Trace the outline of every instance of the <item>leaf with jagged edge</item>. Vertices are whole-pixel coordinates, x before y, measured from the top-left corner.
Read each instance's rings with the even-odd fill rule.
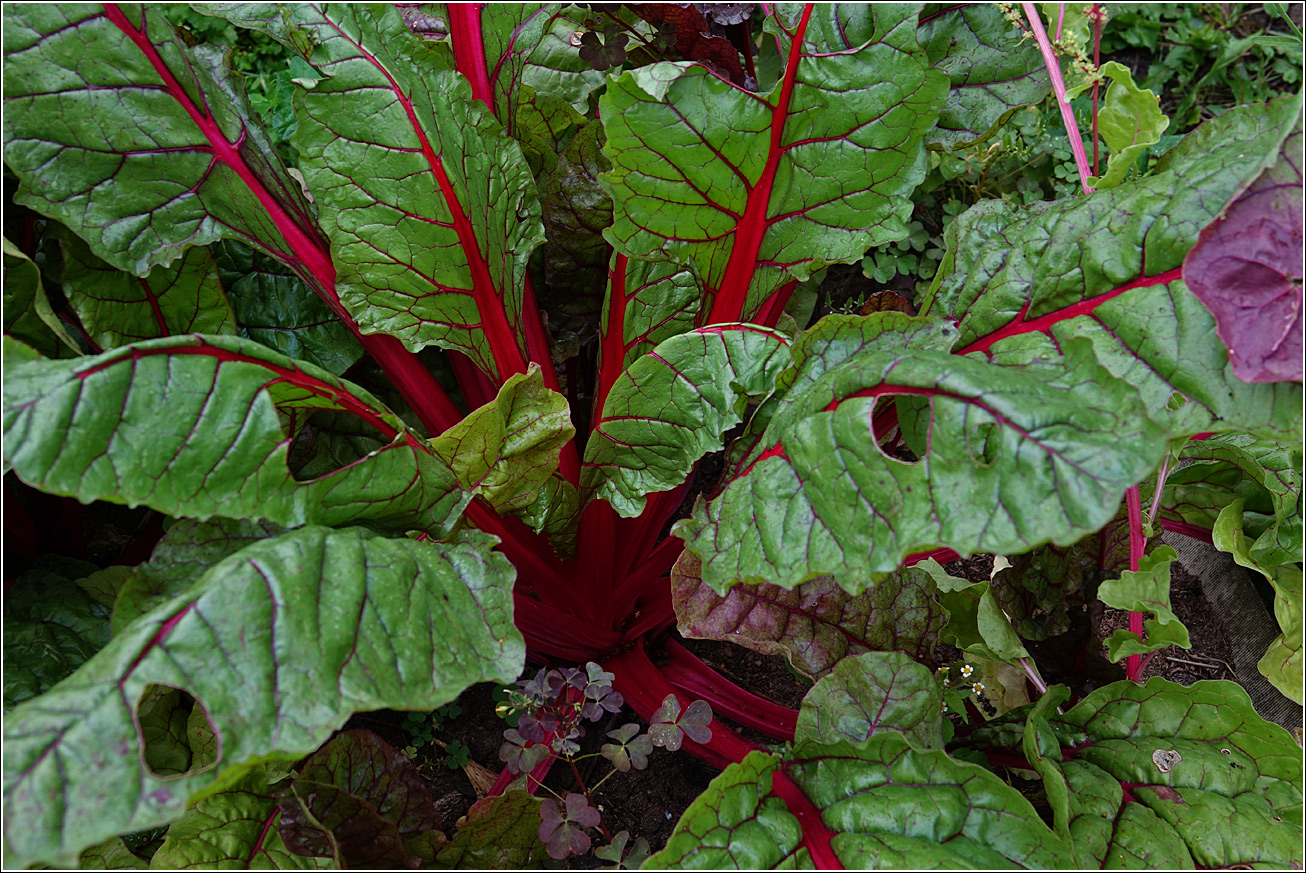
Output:
[[[254,544],[214,566],[195,586],[143,617],[54,690],[9,712],[4,724],[5,864],[70,863],[81,849],[112,835],[156,826],[180,817],[190,799],[227,789],[257,761],[294,761],[317,748],[355,712],[387,708],[428,711],[452,700],[473,682],[512,679],[523,666],[524,642],[512,623],[513,568],[484,534],[466,533],[460,545],[374,538],[358,527],[342,530],[308,527]],[[165,779],[153,778],[142,765],[133,712],[139,694],[156,683],[184,689],[204,708],[220,741],[219,760],[214,768]]]
[[[1209,529],[1213,527],[1221,510],[1236,498],[1244,501],[1243,521],[1244,532],[1249,541],[1249,557],[1261,564],[1271,566],[1297,560],[1302,552],[1303,533],[1302,512],[1302,452],[1300,447],[1256,438],[1246,434],[1226,433],[1187,443],[1180,452],[1180,458],[1192,462],[1169,473],[1160,511],[1161,518],[1174,518]]]
[[[1109,660],[1116,663],[1128,655],[1145,654],[1173,645],[1186,649],[1192,648],[1188,631],[1172,610],[1170,602],[1170,569],[1178,555],[1172,547],[1160,546],[1142,557],[1137,571],[1124,570],[1117,578],[1103,581],[1098,590],[1098,599],[1109,606],[1132,612],[1150,613],[1156,617],[1145,620],[1146,639],[1142,640],[1130,630],[1117,630],[1106,642]]]
[[[796,359],[797,379],[770,419],[755,462],[711,503],[696,506],[692,517],[673,529],[703,561],[703,580],[721,593],[737,582],[766,582],[788,588],[825,574],[848,591],[864,590],[873,574],[892,571],[913,552],[945,546],[963,554],[1020,552],[1048,542],[1066,545],[1098,529],[1114,515],[1126,489],[1149,473],[1166,453],[1165,439],[1131,386],[1108,379],[1083,340],[1067,347],[1057,362],[999,366],[930,349],[891,348],[881,352],[873,344],[813,380],[803,378],[804,359]],[[878,403],[905,395],[925,398],[915,425],[898,416],[904,426],[930,433],[919,461],[908,462],[886,455],[871,430]]]
[[[81,354],[80,349],[54,314],[44,290],[40,272],[36,264],[15,245],[4,237],[3,242],[4,265],[3,286],[3,330],[6,335],[11,335],[30,345],[45,357],[71,357]]]
[[[859,259],[868,246],[902,238],[911,205],[907,197],[926,173],[924,138],[934,126],[947,90],[947,76],[931,67],[916,39],[916,11],[892,5],[778,5],[766,21],[767,40],[778,39],[786,67],[781,79],[767,95],[740,90],[698,64],[659,62],[611,77],[599,104],[613,170],[602,177],[614,195],[615,221],[607,236],[626,256],[693,262],[714,305],[698,323],[749,320],[778,288],[792,280],[803,280],[825,265]]]
[[[219,517],[204,521],[180,518],[168,530],[156,546],[149,561],[136,567],[122,585],[113,604],[112,625],[114,635],[120,635],[138,618],[162,602],[169,600],[186,590],[217,562],[257,541],[281,532],[280,526],[266,522],[231,519]]]
[[[360,341],[312,288],[292,270],[264,254],[234,241],[221,241],[211,247],[227,298],[236,316],[239,334],[295,359],[309,362],[340,376],[358,363],[364,352]]]
[[[157,265],[143,278],[117,269],[95,256],[80,238],[62,229],[59,239],[63,255],[62,286],[69,303],[90,338],[104,350],[144,340],[194,333],[230,335],[236,333],[236,318],[220,284],[217,270],[207,248],[197,246],[186,250],[181,258],[168,265]]]
[[[815,680],[828,675],[842,660],[869,651],[903,651],[921,660],[929,660],[945,616],[934,595],[935,584],[921,567],[905,567],[854,595],[839,588],[830,578],[817,578],[790,590],[773,585],[737,585],[723,596],[701,582],[699,558],[685,550],[671,573],[672,599],[680,631],[685,637],[729,641],[759,653],[784,655],[795,669]]]
[[[309,364],[294,361],[247,340],[217,336],[192,336],[153,340],[70,361],[46,361],[5,337],[4,424],[5,465],[28,483],[54,493],[148,506],[173,516],[262,518],[287,526],[311,523],[339,524],[364,519],[441,532],[449,529],[472,496],[461,489],[446,466],[395,416],[365,392]],[[286,465],[288,440],[278,419],[278,410],[344,410],[367,421],[392,442],[359,463],[305,483],[293,479]]]
[[[953,222],[947,232],[948,252],[921,311],[956,321],[960,333],[954,351],[1005,365],[1055,361],[1075,338],[1090,340],[1099,359],[1115,379],[1136,386],[1152,416],[1174,437],[1206,431],[1244,430],[1274,439],[1300,441],[1302,389],[1298,383],[1246,384],[1235,378],[1210,314],[1179,279],[1185,256],[1249,171],[1248,163],[1275,150],[1299,109],[1294,97],[1266,104],[1237,108],[1201,126],[1164,155],[1152,175],[1089,195],[1021,208],[993,200],[976,205]]]
[[[869,652],[841,660],[829,675],[818,681],[806,694],[798,717],[795,740],[828,743],[843,741],[861,742],[877,732],[897,731],[919,748],[942,748],[942,693],[939,683],[927,668],[911,657],[898,652]]]
[[[941,750],[918,750],[900,732],[878,731],[862,744],[801,742],[785,756],[756,752],[727,768],[685,812],[664,849],[646,862],[645,869],[759,869],[810,868],[814,862],[802,839],[805,833],[799,820],[773,792],[773,775],[782,768],[820,813],[820,822],[833,833],[828,850],[848,869],[1014,868],[1065,868],[1073,864],[1068,846],[1040,820],[1033,806],[1020,793],[983,767],[955,760]]]
[[[1042,58],[1033,39],[1022,38],[1023,32],[1006,19],[995,4],[929,4],[921,11],[918,38],[932,65],[949,75],[950,88],[936,127],[926,138],[931,147],[953,150],[982,144],[1019,108],[1040,104],[1050,92],[1050,81]]]
[[[297,145],[306,182],[321,210],[322,227],[330,239],[341,300],[365,332],[390,333],[413,351],[432,344],[464,352],[489,376],[501,381],[526,367],[523,321],[523,289],[527,257],[544,238],[535,186],[518,145],[473,96],[466,78],[427,59],[439,53],[409,31],[396,9],[374,6],[297,7],[291,13],[297,25],[317,40],[311,62],[328,76],[295,97],[300,126]],[[367,166],[366,178],[349,168]]]
[[[1068,840],[1080,869],[1139,867],[1162,869],[1228,868],[1240,865],[1296,868],[1302,864],[1302,760],[1300,748],[1286,730],[1259,717],[1242,687],[1227,681],[1200,681],[1187,688],[1155,676],[1144,685],[1121,681],[1096,690],[1063,715],[1055,710],[1070,694],[1063,686],[1055,686],[1029,711],[1018,750],[1039,770],[1053,811],[1056,830]]]
[[[485,498],[496,511],[522,509],[532,504],[542,486],[557,470],[561,448],[575,435],[566,398],[545,387],[539,365],[532,363],[526,374],[515,374],[503,384],[494,400],[479,408],[431,441],[432,448],[450,467],[466,490]]]
[[[118,269],[141,276],[178,258],[191,246],[203,246],[224,237],[238,238],[292,265],[313,269],[302,260],[319,241],[309,206],[294,179],[289,176],[247,102],[239,79],[226,67],[223,51],[212,46],[186,47],[157,6],[22,4],[5,7],[5,161],[21,180],[15,201],[60,221],[88,243],[93,253]]]
[[[787,339],[774,331],[760,326],[735,324],[706,327],[667,339],[624,371],[608,395],[588,441],[582,469],[582,490],[611,504],[624,517],[638,517],[649,493],[670,490],[681,484],[701,456],[722,447],[722,434],[741,421],[747,399],[765,396],[773,390],[777,376],[791,362]]]
[[[1281,632],[1258,663],[1258,670],[1284,694],[1300,704],[1306,694],[1303,689],[1304,666],[1303,645],[1303,576],[1300,568],[1293,560],[1277,565],[1262,564],[1252,556],[1243,528],[1243,501],[1239,499],[1228,504],[1220,513],[1212,530],[1213,543],[1217,548],[1230,554],[1238,564],[1261,573],[1275,590],[1274,615]]]
[[[268,786],[269,774],[265,766],[256,766],[240,778],[216,793],[210,793],[189,804],[184,814],[169,826],[164,842],[150,862],[154,869],[330,869],[331,860],[291,853],[286,847],[277,828],[280,812],[274,790]]]

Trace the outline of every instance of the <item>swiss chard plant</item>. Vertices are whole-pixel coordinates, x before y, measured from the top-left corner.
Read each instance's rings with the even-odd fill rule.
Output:
[[[1075,133],[1083,193],[1048,203],[979,202],[951,222],[934,282],[912,308],[809,320],[822,273],[904,239],[930,150],[971,149],[1051,91],[1074,129],[1059,55],[1093,19],[986,5],[644,4],[604,9],[535,4],[363,5],[194,3],[193,10],[282,43],[293,62],[257,112],[226,52],[173,27],[159,6],[10,4],[5,7],[4,466],[7,474],[50,494],[150,508],[170,520],[147,559],[108,568],[35,568],[5,589],[4,863],[143,865],[119,837],[168,826],[155,866],[474,866],[536,862],[542,849],[580,852],[599,816],[576,794],[562,808],[504,789],[524,769],[532,791],[560,753],[558,719],[516,727],[505,775],[449,841],[404,756],[343,724],[368,709],[432,712],[478,681],[512,682],[530,661],[582,677],[570,705],[635,711],[657,742],[724,768],[650,866],[1301,866],[1302,768],[1299,747],[1229,682],[1135,684],[1145,655],[1188,638],[1170,604],[1167,529],[1211,541],[1269,580],[1281,629],[1261,671],[1301,701],[1301,106],[1294,98],[1236,108],[1200,126],[1144,169],[1133,155],[1165,128],[1125,70],[1101,91],[1108,170],[1090,177]],[[1129,672],[1072,703],[1065,686],[1048,687],[1027,644],[1065,633],[1071,611],[1097,598],[1134,615],[1108,648]],[[816,683],[797,712],[740,689],[667,635],[670,629],[784,656]],[[937,562],[980,553],[1009,556],[1012,567],[979,584],[947,575]],[[615,760],[646,756],[633,723],[613,733]],[[939,642],[960,648],[968,663],[939,678]],[[753,729],[783,745],[763,748],[716,719]]]

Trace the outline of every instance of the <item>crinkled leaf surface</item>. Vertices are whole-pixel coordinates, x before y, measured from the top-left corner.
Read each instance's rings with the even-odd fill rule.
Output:
[[[665,257],[695,264],[714,306],[699,324],[750,319],[766,298],[791,279],[803,280],[826,264],[860,259],[867,246],[901,238],[910,204],[906,196],[925,175],[924,136],[934,125],[946,91],[946,76],[933,69],[916,39],[916,12],[897,6],[780,4],[764,26],[779,40],[786,66],[780,82],[765,96],[740,90],[699,64],[662,62],[632,70],[611,81],[599,104],[613,171],[603,177],[613,192],[616,220],[608,235],[620,252],[633,257]]]
[[[63,255],[62,284],[65,295],[89,336],[104,350],[139,341],[190,333],[231,334],[236,333],[236,318],[223,292],[213,260],[206,247],[192,247],[170,265],[154,267],[147,276],[139,277],[116,269],[95,256],[80,238],[64,231],[59,235]]]
[[[261,518],[290,526],[311,522],[335,524],[366,517],[429,530],[447,530],[470,498],[450,472],[394,415],[361,390],[312,365],[292,360],[250,341],[220,336],[188,336],[149,341],[70,361],[44,361],[5,337],[4,424],[5,463],[26,482],[55,493],[150,506],[171,515]],[[307,482],[294,481],[286,465],[288,441],[278,420],[278,410],[341,410],[363,418],[392,442],[360,463]]]
[[[1108,658],[1115,663],[1128,655],[1143,654],[1174,645],[1186,649],[1191,648],[1188,631],[1172,610],[1170,603],[1170,565],[1178,558],[1175,549],[1162,545],[1140,559],[1138,571],[1123,571],[1118,578],[1103,581],[1098,590],[1098,599],[1110,606],[1127,611],[1151,613],[1155,617],[1145,620],[1146,640],[1140,640],[1136,634],[1126,630],[1118,630],[1107,640]]]
[[[1099,72],[1111,80],[1097,117],[1098,131],[1111,152],[1105,174],[1097,179],[1090,177],[1089,184],[1099,189],[1113,187],[1123,181],[1131,166],[1146,150],[1160,141],[1160,136],[1169,127],[1169,119],[1161,112],[1158,95],[1149,90],[1139,88],[1134,82],[1129,68],[1112,60],[1102,65]]]
[[[604,302],[601,295],[607,276],[606,270],[611,257],[611,247],[603,237],[603,230],[612,224],[613,208],[611,198],[599,182],[599,173],[611,168],[602,153],[603,129],[599,121],[593,120],[577,131],[559,156],[555,167],[549,173],[542,190],[542,218],[547,239],[543,251],[547,290],[541,289],[541,305],[565,317],[567,326],[576,328],[595,320]]]
[[[1041,103],[1051,88],[1042,58],[1032,39],[1021,39],[1022,32],[1003,17],[1002,12],[993,4],[927,4],[921,12],[917,36],[932,65],[949,76],[950,87],[936,128],[927,135],[929,145],[953,150],[983,142],[1018,108]]]
[[[1212,530],[1213,543],[1218,549],[1230,553],[1239,565],[1258,571],[1268,579],[1275,591],[1274,614],[1282,634],[1272,642],[1257,667],[1281,692],[1299,703],[1303,703],[1304,656],[1303,651],[1303,576],[1300,567],[1292,561],[1276,566],[1262,564],[1253,558],[1243,529],[1241,500],[1235,500],[1222,510]]]
[[[16,201],[59,220],[87,242],[94,254],[118,269],[145,276],[155,264],[169,265],[190,246],[202,246],[224,237],[238,238],[294,265],[322,268],[301,260],[318,240],[308,203],[280,161],[244,97],[242,86],[225,66],[222,51],[211,46],[186,47],[157,6],[21,4],[5,9],[5,161],[21,180]]]
[[[1302,752],[1286,730],[1257,716],[1245,691],[1230,681],[1201,681],[1185,688],[1155,676],[1142,686],[1121,681],[1097,690],[1061,716],[1053,708],[1067,696],[1064,688],[1044,697],[1025,728],[1024,750],[1043,775],[1059,832],[1070,838],[1080,868],[1118,867],[1209,868],[1249,864],[1292,867],[1302,864]]]
[[[949,249],[923,310],[958,321],[956,352],[982,354],[997,364],[1057,360],[1077,337],[1090,340],[1099,359],[1115,378],[1136,386],[1150,412],[1175,437],[1199,432],[1244,429],[1276,438],[1300,439],[1301,386],[1296,384],[1250,385],[1236,379],[1210,314],[1179,280],[1184,256],[1248,174],[1248,163],[1275,150],[1299,109],[1293,98],[1236,109],[1199,127],[1163,157],[1155,174],[1090,195],[1022,208],[993,201],[978,204],[951,224],[947,236]]]
[[[1020,636],[1027,640],[1040,641],[1067,632],[1070,627],[1069,610],[1076,600],[1083,600],[1082,589],[1089,576],[1099,572],[1100,539],[1089,537],[1063,548],[1046,546],[1009,558],[1010,566],[996,572],[990,582],[990,590],[998,605],[1010,618],[1012,625]]]
[[[39,267],[15,245],[4,237],[3,244],[4,263],[3,280],[3,332],[27,343],[46,357],[68,357],[80,354],[80,350],[54,314],[44,290]]]
[[[1229,433],[1186,443],[1180,457],[1193,462],[1171,472],[1166,482],[1162,514],[1207,528],[1213,527],[1221,510],[1235,499],[1243,498],[1243,526],[1249,541],[1249,557],[1263,565],[1272,566],[1300,559],[1302,551],[1302,454],[1300,446],[1287,445],[1242,434]]]
[[[1302,176],[1303,129],[1300,118],[1272,161],[1247,187],[1236,194],[1217,219],[1205,228],[1184,262],[1183,275],[1190,288],[1214,315],[1219,335],[1228,350],[1235,375],[1249,383],[1303,379],[1303,246],[1304,242]]]
[[[285,845],[276,826],[281,814],[273,788],[269,787],[269,773],[265,766],[257,766],[223,790],[208,794],[187,807],[186,812],[169,826],[166,839],[150,863],[156,869],[322,869],[330,867],[330,860],[291,853]]]
[[[545,846],[538,838],[541,800],[523,791],[508,791],[503,794],[478,800],[459,821],[457,833],[437,855],[438,864],[454,869],[538,869],[545,853]]]
[[[41,695],[72,673],[109,642],[109,609],[61,571],[37,567],[17,577],[4,596],[3,637],[4,643],[3,704],[6,713],[18,703]]]
[[[772,792],[772,774],[781,767],[820,812],[821,822],[834,833],[829,846],[847,869],[1010,868],[1047,868],[1071,866],[1071,855],[1063,841],[1043,824],[1028,801],[987,769],[955,760],[942,751],[914,749],[900,733],[878,732],[863,743],[801,743],[786,757],[756,752],[726,769],[686,811],[664,850],[648,860],[648,869],[771,869],[812,865],[798,820]]]
[[[389,866],[395,868],[409,867],[412,857],[404,842],[440,828],[442,822],[431,797],[413,762],[368,730],[352,730],[339,733],[306,761],[283,798],[278,829],[288,849],[297,854],[334,859],[342,868]]]
[[[148,870],[151,862],[136,855],[129,849],[121,838],[115,836],[82,852],[78,859],[77,870],[110,870],[131,869]]]
[[[340,298],[365,332],[385,332],[398,338],[412,351],[431,344],[464,352],[488,375],[501,381],[525,368],[522,298],[527,257],[544,238],[534,184],[517,143],[507,136],[486,107],[473,100],[467,79],[429,59],[437,52],[409,31],[397,11],[386,6],[295,7],[295,21],[318,41],[312,61],[326,77],[297,98],[300,120],[298,147],[305,179],[320,207],[323,228],[331,241]],[[366,176],[349,169],[366,165]]]
[[[1056,362],[1001,366],[931,350],[864,350],[812,380],[803,378],[804,360],[796,364],[799,375],[768,424],[759,458],[712,503],[695,507],[693,518],[677,523],[676,532],[703,561],[703,580],[721,593],[737,581],[773,583],[788,588],[825,574],[850,592],[865,588],[872,573],[892,571],[912,552],[945,545],[961,553],[1022,551],[1049,541],[1065,545],[1099,528],[1114,515],[1126,488],[1146,475],[1165,453],[1163,432],[1149,419],[1133,387],[1109,379],[1082,342]],[[920,400],[910,424],[900,411],[902,426],[927,435],[915,464],[887,456],[877,444],[870,423],[882,404],[904,395]]]
[[[176,596],[192,585],[213,565],[256,541],[281,533],[281,527],[270,523],[221,518],[215,518],[204,522],[181,518],[171,527],[157,545],[149,561],[137,567],[124,582],[113,604],[112,625],[115,635],[122,634],[133,621],[159,604]]]
[[[786,338],[770,329],[753,325],[717,325],[672,337],[631,365],[613,385],[587,444],[582,475],[582,487],[590,490],[595,498],[607,500],[620,515],[634,517],[642,511],[647,493],[669,490],[682,483],[701,455],[721,448],[723,433],[742,420],[743,408],[748,398],[769,395],[781,370],[791,362]]]
[[[860,742],[877,732],[894,731],[902,733],[917,747],[942,748],[942,693],[938,682],[927,668],[911,657],[897,652],[867,652],[841,661],[806,694],[799,714],[795,739],[827,743],[843,741]]]
[[[494,400],[476,410],[432,441],[432,448],[451,468],[464,488],[483,497],[497,510],[522,508],[530,504],[542,485],[557,469],[560,450],[574,434],[566,399],[556,392],[545,388],[539,365],[531,364],[527,374],[514,374],[503,384]]]
[[[224,241],[212,247],[225,292],[239,324],[239,334],[298,360],[308,361],[338,376],[353,367],[364,354],[358,339],[313,289],[291,269],[260,252],[231,241]]]
[[[197,585],[143,617],[54,690],[11,711],[4,724],[5,864],[70,863],[81,849],[110,835],[156,826],[180,817],[192,795],[228,789],[253,760],[294,760],[316,749],[355,712],[386,708],[428,710],[452,700],[472,682],[515,678],[523,665],[524,643],[512,623],[512,567],[482,534],[468,534],[460,545],[368,538],[362,530],[309,527],[254,544],[214,566]],[[142,764],[133,713],[141,692],[155,683],[185,689],[206,709],[218,735],[220,751],[216,768],[167,779],[152,777]]]
[[[699,558],[685,550],[672,571],[672,597],[680,632],[687,637],[729,641],[762,654],[783,654],[797,670],[816,679],[827,675],[843,659],[868,651],[903,651],[918,659],[929,659],[945,617],[934,595],[935,585],[925,571],[917,567],[904,568],[856,594],[849,594],[828,578],[813,579],[790,590],[771,584],[733,586],[724,596],[701,582]]]

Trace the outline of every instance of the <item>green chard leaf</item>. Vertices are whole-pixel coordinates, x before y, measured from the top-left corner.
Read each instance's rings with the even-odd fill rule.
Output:
[[[1073,866],[1069,849],[1039,818],[1029,801],[987,769],[951,758],[941,750],[920,750],[898,732],[878,731],[862,744],[800,742],[788,756],[753,752],[742,763],[730,765],[686,811],[664,850],[647,861],[646,869],[768,869],[825,866],[834,861],[848,869],[1009,868],[1052,868]],[[785,780],[814,807],[825,837],[805,830],[776,791],[778,781]],[[812,842],[825,857],[813,858]]]
[[[79,857],[77,866],[78,870],[108,870],[131,869],[150,870],[150,862],[134,854],[120,837],[114,836],[98,845],[84,850]]]
[[[700,64],[661,62],[631,70],[610,81],[599,103],[613,172],[603,176],[617,207],[608,238],[626,256],[666,258],[695,265],[713,306],[699,315],[699,325],[752,319],[764,302],[788,282],[804,280],[827,264],[859,260],[868,246],[902,238],[911,204],[907,196],[925,175],[924,137],[934,126],[947,89],[947,76],[934,69],[916,39],[916,12],[895,5],[779,5],[764,27],[779,42],[786,70],[768,94],[754,94],[735,87]]]
[[[930,146],[953,150],[974,146],[987,140],[1017,109],[1041,103],[1050,92],[1050,79],[1034,40],[1022,38],[1022,31],[1010,23],[995,4],[927,4],[921,13],[917,36],[932,65],[949,76],[950,86],[937,126],[926,138]]]
[[[902,651],[920,660],[930,660],[938,633],[944,622],[944,614],[935,596],[935,583],[920,566],[903,568],[856,594],[848,594],[827,577],[815,579],[789,590],[771,584],[734,586],[723,596],[702,582],[700,560],[685,550],[671,573],[672,597],[680,631],[685,637],[729,641],[759,653],[784,655],[796,670],[813,678],[825,677],[846,659],[870,651]]]
[[[460,545],[370,538],[359,527],[340,531],[310,527],[256,543],[213,566],[194,587],[145,615],[54,690],[11,711],[4,723],[5,864],[70,863],[81,849],[112,835],[164,824],[183,815],[188,799],[224,791],[260,761],[293,761],[316,749],[355,712],[384,708],[428,710],[451,701],[472,682],[515,678],[523,666],[524,644],[512,624],[512,567],[503,556],[489,551],[494,538],[468,533]],[[135,714],[142,694],[156,684],[186,690],[208,714],[220,749],[216,763],[161,779],[144,765]]]
[[[829,743],[842,741],[861,742],[878,732],[897,731],[919,748],[942,748],[942,692],[938,682],[927,668],[909,656],[895,652],[868,652],[841,660],[829,675],[819,681],[805,696],[797,723],[796,740]]]
[[[1276,149],[1299,108],[1292,98],[1234,110],[1199,127],[1162,158],[1155,174],[1086,196],[1023,207],[992,200],[979,204],[953,222],[947,232],[949,250],[922,311],[958,321],[957,353],[1013,366],[1058,360],[1077,338],[1088,341],[1113,378],[1136,387],[1151,415],[1174,437],[1206,431],[1242,430],[1278,439],[1300,440],[1302,387],[1297,383],[1249,384],[1236,379],[1210,314],[1180,281],[1184,256],[1248,173],[1248,165]]]
[[[458,823],[457,834],[436,854],[437,865],[450,869],[538,869],[545,855],[545,846],[538,836],[541,800],[523,791],[508,791],[501,795],[485,798],[476,802]]]
[[[39,267],[8,239],[4,237],[3,306],[3,332],[25,342],[44,356],[52,358],[77,356],[81,351],[53,311],[44,290]]]
[[[164,842],[150,863],[156,869],[328,869],[331,865],[329,859],[290,853],[282,839],[277,826],[281,815],[276,790],[269,786],[270,768],[260,764],[222,790],[207,794],[187,806],[186,812],[169,826]]]
[[[1258,669],[1285,695],[1299,703],[1305,702],[1303,686],[1304,672],[1303,631],[1303,574],[1299,565],[1291,561],[1275,566],[1262,564],[1253,557],[1243,530],[1243,501],[1239,499],[1228,504],[1220,513],[1212,530],[1214,546],[1230,554],[1238,564],[1261,573],[1268,579],[1275,591],[1274,614],[1281,631],[1258,664]]]
[[[940,634],[940,641],[956,646],[965,654],[1010,664],[1020,658],[1028,658],[1029,654],[990,589],[991,582],[972,582],[947,575],[933,559],[921,563],[922,569],[928,572],[938,586],[941,602],[947,617],[947,623]]]
[[[722,447],[722,435],[741,420],[747,398],[770,394],[780,371],[790,363],[788,340],[772,330],[754,325],[717,325],[679,335],[660,343],[655,351],[637,360],[622,374],[608,394],[587,445],[582,472],[582,488],[611,504],[624,517],[639,516],[648,493],[671,490],[682,483],[700,456]]]
[[[1155,618],[1145,620],[1146,641],[1140,640],[1137,634],[1127,630],[1118,630],[1107,641],[1108,657],[1114,663],[1129,655],[1149,653],[1173,645],[1186,649],[1191,648],[1188,631],[1173,612],[1170,603],[1170,565],[1178,558],[1175,550],[1168,546],[1162,546],[1141,557],[1138,571],[1123,571],[1118,578],[1103,581],[1098,590],[1098,599],[1110,606],[1127,611],[1151,613]]]
[[[89,244],[91,252],[117,269],[145,277],[155,265],[170,265],[191,246],[203,246],[224,237],[241,239],[290,265],[324,278],[331,268],[299,184],[287,172],[245,98],[240,80],[227,68],[223,51],[212,46],[186,47],[158,6],[29,4],[5,9],[5,161],[21,181],[15,201],[60,221]]]
[[[1302,864],[1302,752],[1287,731],[1258,717],[1245,691],[1230,681],[1200,681],[1186,688],[1155,676],[1144,685],[1121,681],[1095,691],[1062,716],[1054,710],[1069,694],[1065,687],[1054,687],[1028,715],[1021,748],[1043,777],[1057,830],[1073,846],[1077,867],[1091,869],[1137,867],[1169,869],[1226,868],[1241,865],[1296,867]]]
[[[94,255],[82,239],[62,230],[60,240],[63,257],[62,281],[64,293],[90,338],[104,350],[139,341],[191,333],[230,335],[236,333],[236,318],[223,292],[213,260],[205,247],[192,247],[178,260],[167,266],[155,266],[147,276],[139,277],[116,269]]]
[[[466,353],[485,374],[499,381],[526,369],[524,326],[524,283],[527,257],[544,238],[534,184],[518,144],[508,136],[486,107],[474,100],[469,82],[438,59],[440,52],[409,31],[397,10],[380,6],[333,6],[326,10],[303,6],[293,8],[295,23],[318,41],[311,62],[327,76],[297,98],[300,127],[297,144],[305,179],[321,211],[323,229],[331,241],[340,299],[365,332],[387,332],[413,351],[432,344]],[[366,177],[348,170],[364,164],[370,169]]]
[[[31,485],[84,500],[108,499],[133,505],[145,504],[171,515],[260,518],[287,526],[371,518],[406,527],[438,531],[449,529],[471,497],[457,485],[449,469],[395,416],[364,392],[309,364],[294,361],[247,340],[216,336],[187,336],[149,341],[70,361],[43,361],[6,336],[4,396],[5,464]],[[286,465],[288,440],[277,417],[316,410],[340,410],[363,418],[391,442],[361,462],[308,482],[295,481]]]
[[[1134,82],[1129,68],[1112,60],[1101,66],[1100,72],[1111,80],[1097,118],[1098,130],[1103,140],[1111,152],[1106,173],[1100,178],[1089,177],[1089,184],[1099,189],[1114,187],[1123,181],[1132,165],[1145,151],[1159,142],[1160,137],[1169,126],[1169,119],[1160,110],[1159,97],[1150,90],[1140,89]]]

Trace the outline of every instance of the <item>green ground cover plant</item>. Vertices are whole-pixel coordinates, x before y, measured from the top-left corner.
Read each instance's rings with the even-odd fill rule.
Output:
[[[1259,90],[1189,129],[1122,63],[1099,63],[1104,17],[1098,4],[408,5],[201,3],[180,6],[16,4],[4,8],[4,462],[7,508],[53,496],[151,509],[163,519],[133,558],[108,567],[35,555],[5,590],[4,860],[7,867],[528,867],[585,853],[643,867],[1206,867],[1302,865],[1301,748],[1232,682],[1138,682],[1148,656],[1189,636],[1171,607],[1169,530],[1209,541],[1267,580],[1281,632],[1260,663],[1263,675],[1302,701],[1302,104]],[[501,777],[449,832],[411,757],[346,722],[362,711],[407,711],[414,752],[471,684],[511,682]],[[576,767],[586,726],[625,708],[639,718],[598,733],[616,774],[676,750],[722,769],[659,852],[607,827]],[[1027,644],[1063,638],[1087,603],[1131,612],[1106,649],[1125,678],[1074,687],[1049,682]],[[678,643],[672,631],[781,655],[814,684],[796,711],[739,688]],[[883,287],[818,320],[823,277],[854,263]],[[1042,161],[1050,134],[1067,150],[1024,185],[985,182],[995,161]],[[981,582],[948,575],[941,563],[972,554],[1007,555],[1012,566]],[[541,798],[544,776],[558,761],[576,771],[576,791]],[[1275,77],[1294,50],[1287,37],[1258,45]],[[943,197],[977,160],[986,167],[966,198]],[[466,765],[466,745],[439,752],[449,768]],[[12,529],[35,542],[35,523],[22,514]]]

